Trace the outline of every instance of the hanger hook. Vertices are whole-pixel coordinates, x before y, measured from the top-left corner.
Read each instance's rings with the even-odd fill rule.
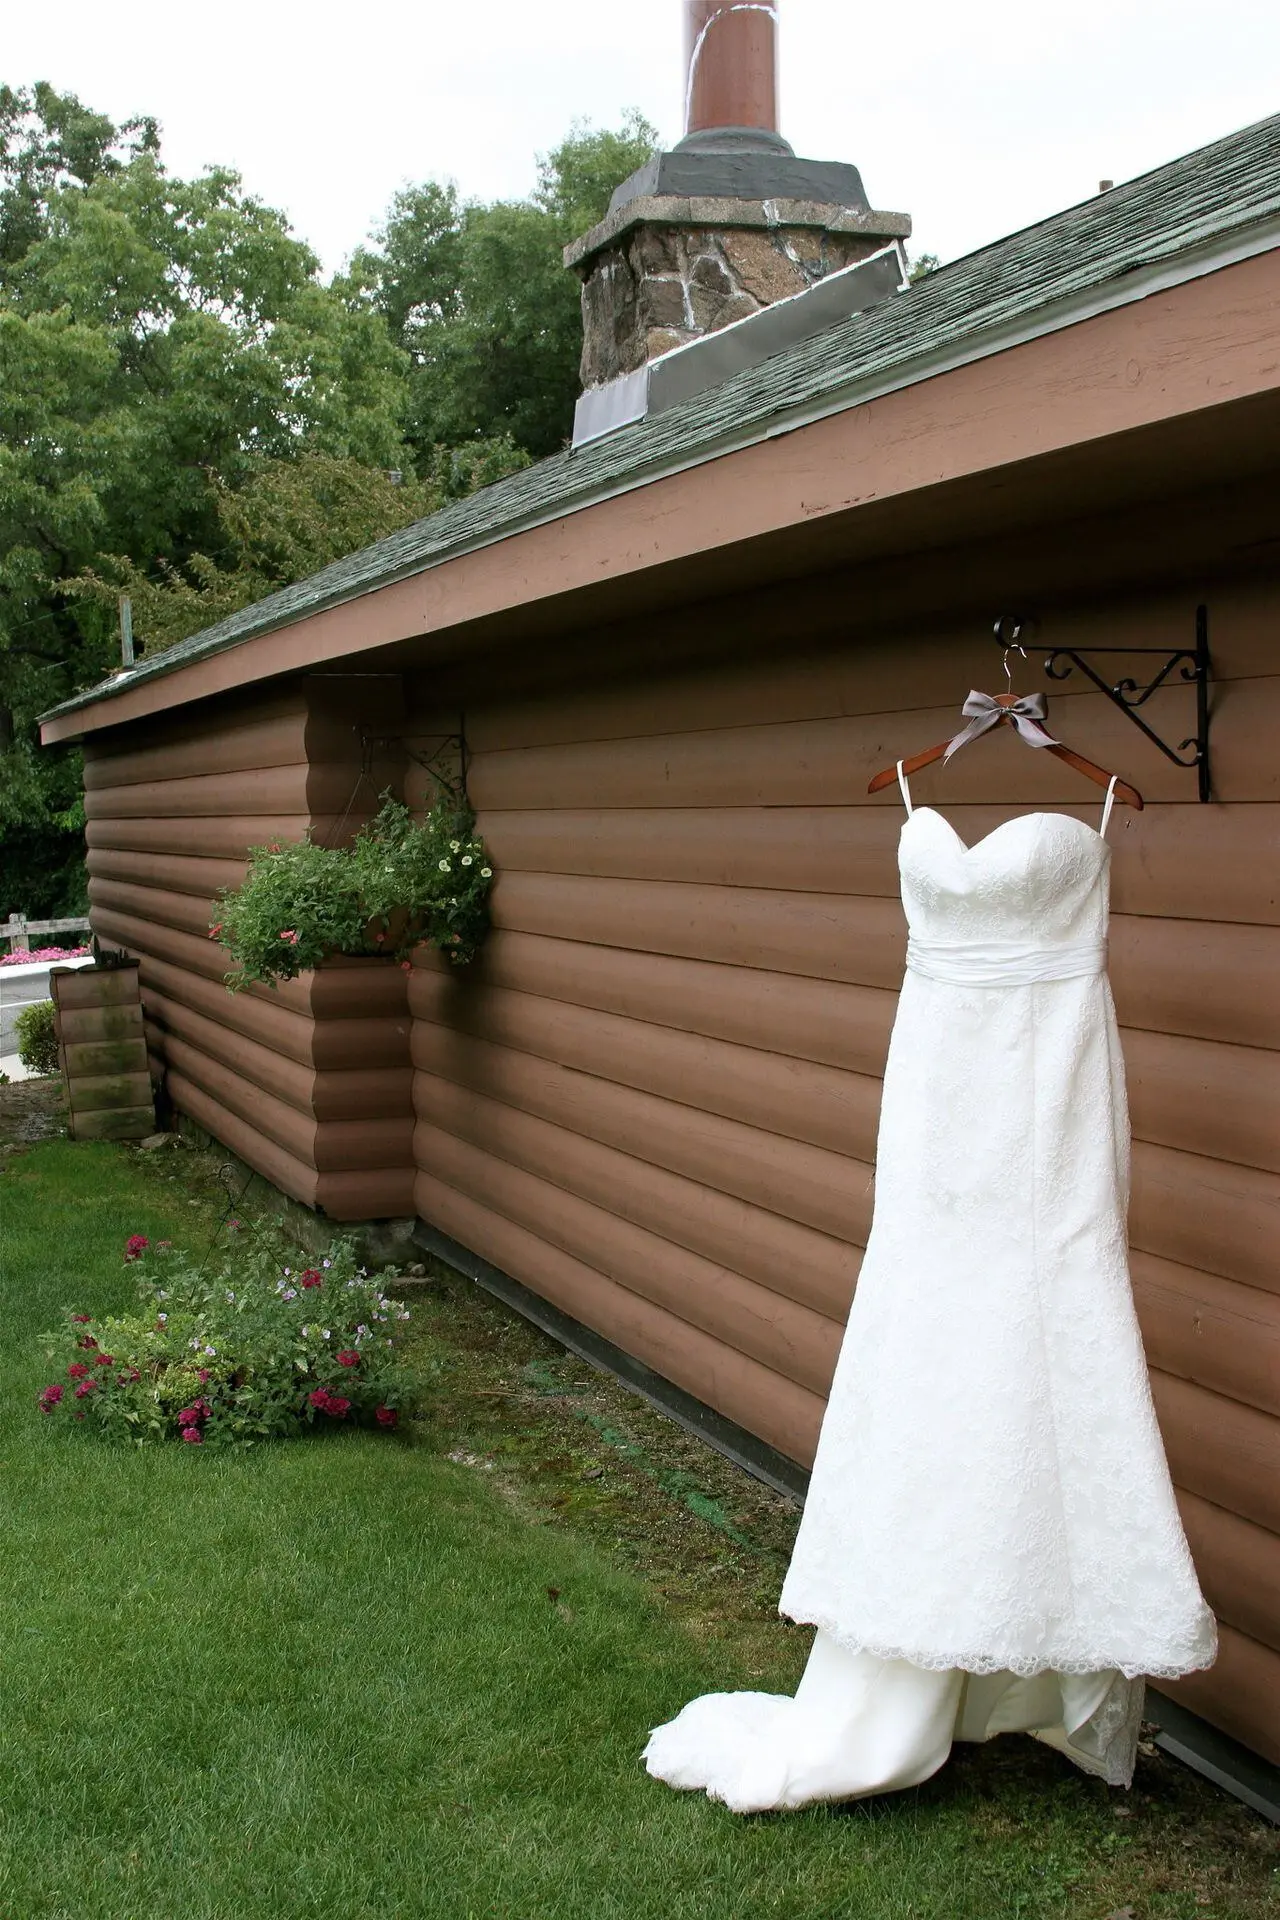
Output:
[[[1007,684],[1007,691],[1012,693],[1012,676],[1009,664],[1009,655],[1011,651],[1017,651],[1024,660],[1028,657],[1026,649],[1015,640],[1004,646],[1002,662]]]

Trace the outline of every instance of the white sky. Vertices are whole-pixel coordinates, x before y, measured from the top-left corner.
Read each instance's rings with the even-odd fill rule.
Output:
[[[182,174],[215,162],[237,166],[250,190],[281,208],[331,269],[370,231],[400,185],[434,176],[455,178],[463,193],[486,198],[527,194],[534,181],[534,156],[554,145],[576,117],[614,126],[629,106],[641,108],[669,145],[682,133],[682,0],[372,0],[336,7],[331,0],[220,0],[213,8],[170,0],[48,0],[38,7],[0,0],[0,79],[16,86],[42,78],[118,118],[147,111],[161,119],[167,163]],[[780,0],[782,129],[799,154],[859,164],[873,205],[914,215],[914,248],[953,257],[1093,193],[1101,177],[1123,180],[1280,108],[1280,0],[936,0],[874,5],[846,0]]]

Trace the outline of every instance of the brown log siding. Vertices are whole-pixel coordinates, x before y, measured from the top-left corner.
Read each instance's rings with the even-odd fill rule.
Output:
[[[370,812],[382,787],[400,780],[399,756],[380,746],[368,778],[362,778],[362,726],[384,736],[398,729],[399,682],[378,676],[304,680],[284,694],[234,697],[195,715],[136,724],[87,743],[85,779],[91,918],[97,933],[139,955],[152,1069],[175,1104],[292,1196],[342,1221],[412,1212],[412,1104],[404,975],[378,962],[335,965],[273,991],[258,986],[233,997],[223,984],[227,956],[208,936],[213,895],[241,878],[250,845],[350,833]]]
[[[870,773],[953,730],[958,689],[995,681],[999,659],[971,622],[966,634],[936,629],[698,671],[674,671],[469,709],[470,790],[499,870],[492,938],[479,963],[461,975],[422,954],[411,978],[418,1211],[431,1222],[794,1458],[810,1459],[869,1220],[879,1085],[905,951],[896,872],[898,798],[868,800]],[[1103,698],[1069,681],[1055,697],[1054,718],[1071,745],[1134,778],[1150,805],[1114,820],[1112,975],[1128,1069],[1134,1130],[1133,1275],[1160,1414],[1191,1540],[1224,1632],[1219,1667],[1175,1689],[1189,1705],[1272,1759],[1280,1759],[1280,1015],[1280,763],[1280,676],[1274,588],[1221,582],[1212,592],[1215,805],[1195,805],[1190,776],[1165,762]],[[1096,823],[1099,803],[1060,765],[1000,735],[918,784],[970,844],[1023,808],[1050,805]],[[1190,631],[1194,597],[1157,595],[1060,612],[1054,639],[1147,645]],[[1188,696],[1177,689],[1152,700],[1148,717],[1177,740]],[[424,681],[410,731],[445,730]],[[420,801],[425,783],[411,766],[406,791]]]

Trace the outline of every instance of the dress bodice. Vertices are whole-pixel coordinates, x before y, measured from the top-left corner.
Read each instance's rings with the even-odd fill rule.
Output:
[[[1097,830],[1070,816],[1040,812],[1015,817],[968,848],[944,816],[930,808],[917,806],[903,825],[899,857],[903,903],[912,940],[933,945],[1008,944],[1024,947],[1056,947],[1104,943],[1107,934],[1110,848]]]

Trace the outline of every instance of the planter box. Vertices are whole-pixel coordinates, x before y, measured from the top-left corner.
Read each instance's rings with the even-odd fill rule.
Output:
[[[73,1139],[139,1139],[155,1131],[154,1103],[139,988],[138,962],[134,960],[117,968],[53,966],[49,975],[62,1068],[68,1095],[68,1132]]]

